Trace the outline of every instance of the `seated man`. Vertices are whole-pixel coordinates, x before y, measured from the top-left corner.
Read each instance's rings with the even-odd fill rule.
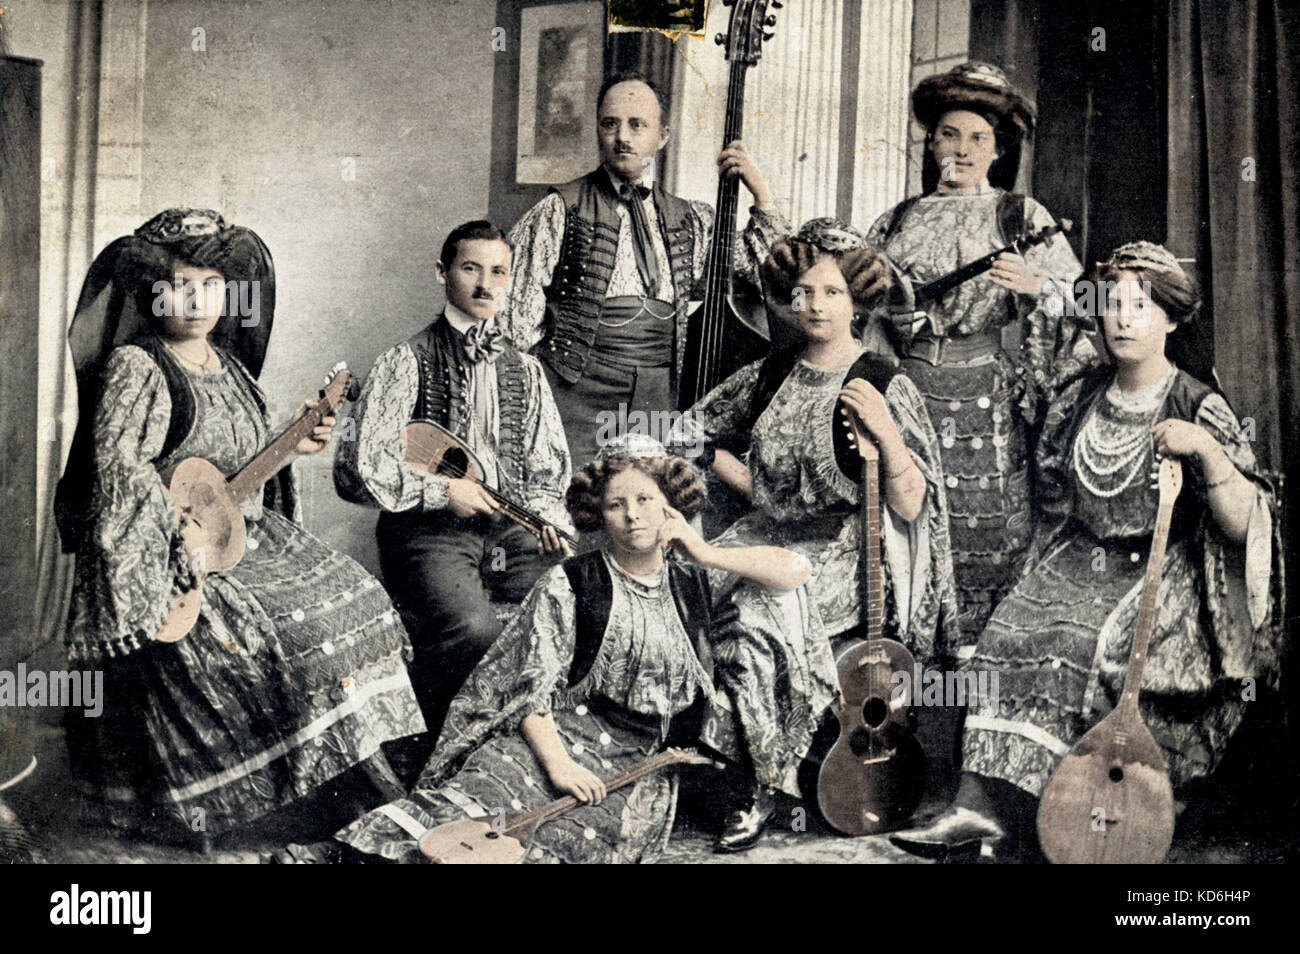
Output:
[[[562,500],[572,472],[561,420],[537,359],[518,352],[492,327],[510,272],[511,250],[502,233],[486,221],[473,221],[455,228],[445,241],[435,271],[448,296],[446,308],[428,327],[378,357],[355,408],[355,440],[341,442],[334,470],[336,488],[345,499],[383,509],[376,528],[383,578],[410,634],[415,654],[410,673],[430,730],[426,742],[435,742],[448,702],[502,628],[491,602],[521,602],[541,573],[564,554],[564,546],[551,525],[539,537],[503,516],[501,504],[474,479],[433,475],[406,462],[401,431],[412,420],[431,420],[464,442],[483,466],[486,484],[556,527],[573,530]]]

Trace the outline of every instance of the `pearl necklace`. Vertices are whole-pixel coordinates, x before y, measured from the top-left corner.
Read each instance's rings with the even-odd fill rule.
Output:
[[[1174,368],[1165,377],[1151,386],[1133,395],[1126,395],[1113,383],[1102,398],[1127,413],[1141,415],[1147,419],[1140,424],[1114,422],[1099,412],[1099,401],[1093,404],[1074,444],[1072,458],[1074,471],[1084,488],[1099,499],[1110,499],[1125,491],[1139,474],[1149,452],[1154,457],[1154,437],[1149,426],[1162,406],[1174,379]]]

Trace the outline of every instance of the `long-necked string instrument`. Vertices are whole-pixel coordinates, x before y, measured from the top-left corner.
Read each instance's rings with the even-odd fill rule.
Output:
[[[1174,503],[1182,485],[1182,466],[1176,458],[1165,457],[1159,471],[1159,508],[1123,693],[1116,707],[1074,745],[1051,777],[1043,791],[1037,819],[1039,837],[1045,856],[1057,864],[1159,864],[1168,852],[1174,829],[1173,795],[1166,762],[1139,710],[1138,700],[1155,620],[1156,606]]]
[[[176,642],[191,631],[199,615],[203,579],[207,574],[229,570],[243,557],[246,528],[240,507],[295,454],[297,445],[311,435],[325,417],[333,414],[348,392],[351,376],[344,362],[332,367],[325,386],[316,400],[308,404],[303,416],[297,418],[230,479],[202,457],[188,457],[175,468],[169,481],[169,498],[179,519],[181,535],[190,557],[198,585],[179,594],[153,639],[164,642]]]
[[[768,333],[731,305],[736,219],[740,182],[739,177],[724,175],[719,180],[710,248],[706,264],[703,303],[688,322],[682,374],[678,389],[678,404],[681,411],[691,407],[731,373],[767,351]],[[777,10],[783,5],[775,0],[734,0],[727,35],[717,34],[716,41],[725,47],[730,67],[724,125],[723,147],[742,136],[746,71],[760,59],[762,42],[772,36],[763,30],[775,24],[775,17],[767,14],[768,5]]]
[[[861,512],[863,543],[862,565],[866,638],[851,642],[839,652],[836,663],[840,691],[835,705],[840,735],[820,766],[816,797],[823,817],[838,831],[851,835],[874,834],[897,826],[911,816],[921,798],[925,772],[925,756],[915,736],[914,687],[900,689],[893,675],[902,672],[910,682],[916,666],[913,656],[902,643],[882,637],[884,598],[877,447],[852,412],[848,416],[863,467]]]
[[[1064,219],[1059,222],[1044,226],[1009,244],[961,266],[933,281],[924,284],[914,289],[914,299],[917,309],[936,300],[960,285],[988,271],[998,256],[1005,253],[1021,254],[1028,249],[1044,243],[1057,233],[1069,234],[1074,226],[1070,219]]]
[[[448,864],[509,864],[518,862],[527,850],[527,844],[541,824],[581,805],[574,796],[565,797],[530,811],[505,816],[495,825],[483,820],[467,819],[442,825],[425,833],[419,843],[421,852],[433,863]],[[670,748],[639,762],[605,780],[607,792],[612,792],[651,773],[675,764],[715,764],[713,760],[692,751]]]
[[[500,505],[502,514],[531,532],[541,540],[543,528],[550,527],[560,539],[576,546],[578,540],[571,534],[544,519],[487,484],[483,467],[467,445],[445,428],[431,421],[413,421],[400,431],[406,462],[428,473],[455,479],[467,479],[476,483],[495,501]]]

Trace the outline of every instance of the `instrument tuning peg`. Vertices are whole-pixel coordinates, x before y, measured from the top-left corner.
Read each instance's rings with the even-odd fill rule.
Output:
[[[775,9],[779,9],[783,8],[784,4],[778,0],[772,0],[771,7]]]
[[[715,43],[720,46],[725,44],[726,38],[724,34],[720,33],[715,35]]]
[[[764,41],[770,41],[775,37],[775,33],[764,32],[763,37]]]
[[[360,384],[357,378],[351,377],[345,390],[344,398],[348,401],[355,403],[359,398],[361,390]]]
[[[777,21],[775,15],[768,15],[764,20],[764,25],[769,26],[774,26]]]

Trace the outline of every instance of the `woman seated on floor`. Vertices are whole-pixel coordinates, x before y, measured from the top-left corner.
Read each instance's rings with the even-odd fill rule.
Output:
[[[568,793],[583,805],[542,824],[528,848],[526,862],[647,862],[659,856],[673,827],[677,779],[671,771],[652,774],[610,793],[603,781],[670,744],[694,745],[717,707],[710,663],[713,619],[708,570],[740,577],[766,588],[790,592],[807,577],[807,562],[789,551],[769,546],[717,547],[702,541],[687,523],[704,501],[703,481],[687,461],[673,458],[653,439],[633,435],[606,446],[572,481],[565,500],[579,531],[607,530],[611,545],[566,560],[539,579],[517,616],[477,666],[452,703],[439,744],[410,795],[375,809],[336,835],[335,843],[289,847],[279,861],[422,861],[418,842],[426,832],[448,822],[533,809]]]

